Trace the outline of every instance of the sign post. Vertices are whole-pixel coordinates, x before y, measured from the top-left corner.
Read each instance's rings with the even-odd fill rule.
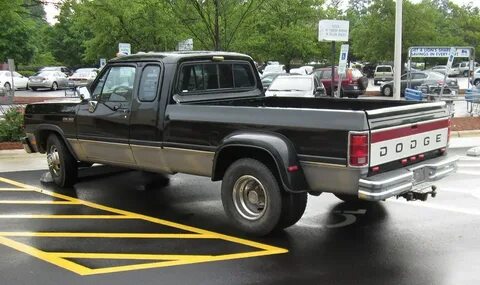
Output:
[[[106,59],[104,58],[100,58],[99,66],[100,70],[102,68],[106,65]]]
[[[345,76],[346,72],[348,55],[349,50],[349,46],[348,44],[345,44],[341,45],[339,60],[338,75],[339,73],[339,83],[340,89],[338,92],[340,96],[342,82],[342,78]]]
[[[332,97],[335,97],[335,49],[336,51],[335,44],[337,41],[342,42],[348,42],[349,34],[349,21],[339,20],[320,20],[318,30],[318,41],[322,42],[331,41],[332,51],[332,57],[331,80],[331,93]],[[341,81],[339,85],[339,90],[341,87]],[[347,53],[348,56],[348,50]]]
[[[126,55],[130,55],[131,53],[131,44],[129,43],[119,43],[118,46],[118,50],[119,54]]]
[[[448,75],[449,72],[451,68],[457,51],[455,47],[452,47],[449,52],[448,59],[446,67],[444,79],[442,85],[440,92],[440,99],[441,99],[443,95],[444,89]]]
[[[11,95],[14,96],[15,89],[15,85],[13,73],[15,70],[15,66],[14,59],[8,59],[8,65],[10,73],[11,79],[11,90],[9,90]]]

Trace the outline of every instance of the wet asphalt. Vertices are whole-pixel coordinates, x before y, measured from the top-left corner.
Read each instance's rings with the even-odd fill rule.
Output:
[[[344,203],[330,194],[323,194],[318,197],[310,196],[305,216],[294,227],[264,238],[254,238],[244,235],[233,228],[223,211],[220,199],[220,183],[213,183],[207,178],[184,175],[173,175],[168,181],[161,176],[103,166],[80,170],[81,179],[72,189],[60,189],[50,184],[43,184],[38,181],[44,171],[27,171],[0,173],[0,177],[54,192],[0,190],[0,284],[287,284],[480,284],[480,175],[475,168],[461,168],[458,173],[445,179],[440,183],[437,198],[422,202],[409,203],[393,199],[378,203]],[[119,234],[171,234],[171,238],[119,237],[88,236],[88,233]],[[104,219],[37,218],[43,215],[57,215],[118,216]],[[207,234],[211,232],[213,236],[209,238],[182,238],[182,235]],[[188,262],[172,261],[171,255],[189,256]],[[0,185],[0,189],[18,188],[4,180]],[[210,258],[227,255],[239,257],[226,260]],[[44,232],[61,234],[46,237],[33,235]],[[29,205],[20,201],[47,201]],[[51,256],[64,256],[60,261]],[[250,256],[259,252],[264,256]],[[48,201],[61,202],[55,205]]]

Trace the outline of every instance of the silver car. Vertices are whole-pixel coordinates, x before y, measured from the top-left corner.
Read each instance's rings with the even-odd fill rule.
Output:
[[[66,75],[59,71],[41,71],[35,75],[30,77],[28,83],[29,88],[35,91],[40,88],[46,88],[52,90],[56,90],[62,88],[67,88],[69,81]]]
[[[96,68],[80,68],[75,71],[72,76],[69,77],[70,85],[70,86],[75,87],[80,86],[85,86],[92,82],[93,82],[96,77],[98,72]]]

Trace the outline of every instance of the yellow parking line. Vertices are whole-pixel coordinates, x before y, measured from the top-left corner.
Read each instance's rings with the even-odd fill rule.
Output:
[[[75,232],[0,232],[0,236],[13,237],[72,237],[85,238],[134,238],[157,239],[211,239],[216,238],[215,236],[198,234],[171,234],[149,233],[97,233]]]
[[[0,200],[0,204],[49,204],[68,205],[72,205],[79,204],[81,203],[70,201],[62,201],[42,200]]]
[[[211,258],[213,255],[181,255],[159,254],[129,254],[107,253],[87,253],[75,252],[71,253],[65,252],[50,252],[48,253],[58,257],[65,258],[71,258],[94,259],[117,259],[140,260],[170,260],[191,259],[189,260],[196,259]]]
[[[20,192],[37,191],[33,188],[29,189],[27,188],[0,188],[0,192],[3,191],[11,191],[13,192],[18,191]]]
[[[119,215],[59,215],[37,214],[19,214],[15,215],[13,214],[11,215],[0,215],[0,219],[135,219],[134,217],[130,217]]]

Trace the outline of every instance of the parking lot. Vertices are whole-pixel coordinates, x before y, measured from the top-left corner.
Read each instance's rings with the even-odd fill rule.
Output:
[[[450,151],[462,156],[458,173],[441,181],[437,198],[422,202],[408,202],[392,199],[379,203],[343,203],[330,194],[324,194],[319,197],[310,196],[305,215],[296,225],[286,230],[264,238],[254,238],[243,235],[234,229],[223,212],[220,199],[220,184],[210,182],[208,178],[185,175],[173,175],[168,183],[162,176],[148,175],[141,172],[102,166],[82,169],[80,182],[71,189],[60,189],[50,184],[40,184],[40,178],[47,168],[43,155],[24,156],[20,151],[3,156],[0,177],[0,272],[4,284],[131,284],[136,281],[145,284],[289,284],[296,282],[303,284],[343,284],[347,283],[366,284],[476,284],[480,279],[477,272],[477,265],[480,260],[480,249],[478,242],[480,219],[478,200],[480,196],[478,160],[464,156],[466,148],[460,147]]]

